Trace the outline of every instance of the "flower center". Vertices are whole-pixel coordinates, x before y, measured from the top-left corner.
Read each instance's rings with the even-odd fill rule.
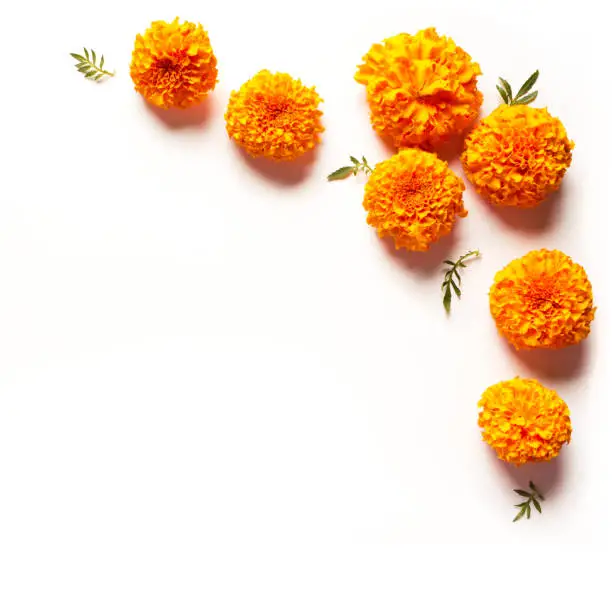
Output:
[[[290,121],[293,110],[292,106],[289,101],[283,98],[278,98],[267,101],[265,104],[262,120],[265,128],[273,128],[286,125]]]
[[[530,282],[525,293],[525,297],[529,299],[535,306],[540,306],[544,303],[548,303],[558,307],[559,305],[557,301],[558,295],[558,291],[554,279],[547,275],[535,278]]]
[[[421,207],[427,196],[427,190],[424,190],[422,181],[413,174],[403,176],[396,180],[394,198],[401,206],[405,211],[417,209]]]

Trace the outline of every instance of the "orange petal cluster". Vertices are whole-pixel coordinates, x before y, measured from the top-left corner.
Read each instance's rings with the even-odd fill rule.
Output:
[[[543,386],[537,380],[517,378],[498,383],[485,390],[478,405],[481,409],[477,423],[482,429],[482,437],[495,451],[501,460],[520,466],[528,462],[547,461],[557,456],[563,444],[570,443],[572,430],[569,412],[567,405],[556,392]]]
[[[322,113],[317,107],[322,100],[313,88],[306,87],[298,80],[285,73],[272,73],[267,70],[262,70],[241,86],[239,90],[231,93],[225,117],[227,131],[230,137],[253,157],[263,156],[277,160],[291,161],[314,148],[320,139],[319,135],[323,130],[320,119]]]
[[[480,194],[496,205],[526,208],[537,206],[552,192],[558,189],[565,173],[571,162],[574,143],[568,139],[565,128],[559,119],[551,116],[546,108],[534,108],[520,104],[511,106],[502,105],[482,121],[466,139],[462,160],[466,175]]]
[[[490,310],[499,331],[516,349],[537,348],[555,349],[578,343],[588,336],[595,311],[591,284],[583,267],[577,264],[567,255],[559,251],[542,249],[529,252],[524,256],[511,262],[495,275],[494,282],[490,290]]]
[[[479,65],[472,61],[471,57],[450,38],[438,35],[434,28],[428,28],[414,35],[400,34],[384,40],[382,44],[374,44],[366,55],[355,76],[356,81],[365,85],[374,129],[383,137],[391,140],[397,148],[416,146],[433,147],[445,141],[452,135],[462,133],[476,118],[483,98],[477,87],[477,78],[481,73]]]
[[[451,171],[447,164],[434,154],[417,149],[405,149],[375,167],[366,184],[363,205],[368,213],[366,222],[376,229],[380,237],[390,236],[394,239],[396,249],[403,248],[412,251],[426,251],[431,244],[450,232],[457,218],[468,215],[463,206],[462,194],[465,188],[463,181]]]
[[[217,76],[217,63],[207,33],[200,24],[185,22],[180,25],[178,17],[172,22],[154,21],[143,35],[137,35],[133,52],[130,73],[136,89],[148,102],[165,109],[172,108],[184,109],[202,102],[208,92],[215,88]]]

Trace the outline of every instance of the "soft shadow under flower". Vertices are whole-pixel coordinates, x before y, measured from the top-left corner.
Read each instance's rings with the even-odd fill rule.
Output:
[[[378,239],[389,256],[393,260],[410,271],[425,276],[431,276],[441,271],[444,260],[449,258],[455,249],[457,241],[457,227],[451,233],[443,237],[431,246],[428,251],[422,252],[408,251],[405,249],[396,249],[392,237],[387,237],[382,239]]]
[[[294,161],[280,161],[262,157],[255,158],[250,155],[240,147],[235,147],[243,161],[254,173],[259,175],[264,178],[285,187],[291,187],[302,183],[312,172],[317,153],[315,149],[309,151]]]
[[[167,127],[174,130],[186,129],[193,128],[200,129],[206,126],[215,112],[214,103],[211,97],[207,97],[201,104],[185,109],[163,109],[147,102],[143,99],[144,106],[149,113],[154,116]]]

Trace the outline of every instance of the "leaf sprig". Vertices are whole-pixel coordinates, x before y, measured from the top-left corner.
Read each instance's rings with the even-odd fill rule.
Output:
[[[537,97],[539,91],[531,91],[539,76],[539,70],[536,70],[523,84],[514,97],[513,94],[512,89],[508,81],[501,77],[499,79],[501,85],[495,85],[504,103],[508,105],[515,105],[528,104],[534,101]]]
[[[461,283],[461,278],[459,270],[467,267],[465,262],[470,258],[475,258],[480,256],[480,250],[472,250],[463,255],[455,262],[446,259],[443,263],[450,267],[445,271],[444,280],[441,286],[443,293],[443,304],[447,313],[451,312],[450,311],[453,291],[459,299],[461,296],[461,290],[459,286]]]
[[[111,77],[115,76],[115,72],[110,72],[104,69],[104,58],[103,54],[100,58],[99,64],[97,64],[97,57],[95,52],[92,48],[89,52],[85,47],[84,50],[84,55],[73,53],[69,53],[77,62],[75,66],[79,72],[83,74],[85,78],[98,81],[105,76]]]
[[[350,156],[350,160],[353,164],[349,166],[344,166],[338,169],[327,176],[328,181],[341,180],[346,178],[351,175],[356,176],[359,172],[363,172],[367,177],[371,174],[373,170],[368,163],[365,157],[363,155],[361,161],[354,156]]]
[[[514,489],[514,492],[522,497],[526,498],[524,502],[515,505],[515,507],[521,508],[513,520],[515,522],[521,519],[525,516],[529,520],[531,516],[531,503],[541,515],[542,511],[540,501],[544,501],[544,497],[538,490],[531,480],[529,483],[530,492],[519,489]]]

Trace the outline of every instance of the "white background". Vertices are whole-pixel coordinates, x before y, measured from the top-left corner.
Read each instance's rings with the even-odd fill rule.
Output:
[[[606,339],[610,325],[608,142],[610,74],[607,27],[593,2],[400,2],[174,1],[87,3],[61,0],[4,6],[2,35],[0,233],[0,609],[4,612],[271,611],[424,611],[468,606],[470,610],[565,609],[588,604],[595,611],[609,609],[610,499],[610,399]],[[485,115],[499,103],[494,85],[499,74],[518,85],[537,67],[541,70],[539,103],[561,118],[577,148],[560,195],[536,211],[495,212],[467,186],[468,217],[430,255],[395,254],[367,225],[361,203],[364,179],[328,184],[324,177],[354,154],[378,162],[390,155],[370,127],[363,87],[353,81],[354,68],[371,44],[402,31],[411,33],[431,25],[451,36],[481,64]],[[516,355],[496,334],[486,296],[496,270],[532,248],[561,248],[588,269],[599,310],[587,343],[555,354]],[[326,132],[313,165],[281,166],[248,162],[226,137],[223,115],[229,92],[262,68],[289,72],[322,94]],[[534,376],[558,390],[572,410],[574,437],[557,462],[535,468],[506,468],[479,439],[476,403],[486,386],[518,374]],[[153,112],[133,90],[128,68],[134,37],[154,20],[177,16],[205,24],[219,61],[219,84],[202,109],[182,114]],[[477,247],[484,253],[464,274],[465,296],[447,319],[442,307],[440,261]],[[76,73],[68,53],[86,45],[104,53],[117,77],[96,85]],[[512,525],[515,486],[525,486],[531,477],[547,494],[542,515]]]

